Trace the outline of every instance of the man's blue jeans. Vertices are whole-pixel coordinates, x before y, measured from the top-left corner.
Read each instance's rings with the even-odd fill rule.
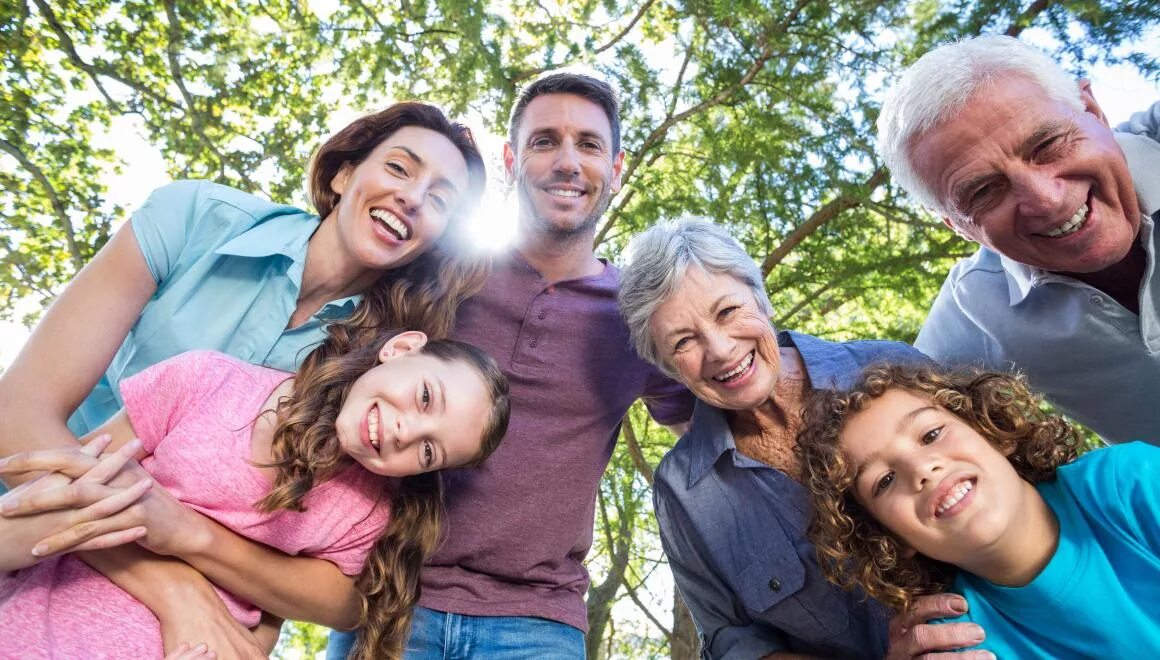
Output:
[[[494,616],[472,616],[441,612],[416,606],[409,640],[405,652],[405,660],[457,660],[470,658],[508,660],[583,660],[585,652],[584,634],[578,629],[563,623],[534,617]],[[355,640],[355,634],[335,631],[331,633],[327,653],[327,660],[345,660]]]

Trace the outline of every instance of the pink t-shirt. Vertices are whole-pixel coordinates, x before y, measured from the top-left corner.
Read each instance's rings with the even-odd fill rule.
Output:
[[[260,513],[252,506],[268,492],[271,484],[250,462],[252,426],[269,395],[290,374],[253,365],[219,353],[199,350],[175,356],[121,382],[127,413],[149,456],[141,462],[159,484],[187,505],[242,535],[293,555],[298,554],[331,560],[347,575],[358,575],[372,546],[387,524],[389,512],[388,482],[356,464],[313,489],[304,500],[305,512]],[[160,658],[163,654],[158,621],[148,609],[76,557],[64,555],[0,577],[0,658]],[[259,623],[260,610],[220,589],[219,593],[232,614],[247,628]]]

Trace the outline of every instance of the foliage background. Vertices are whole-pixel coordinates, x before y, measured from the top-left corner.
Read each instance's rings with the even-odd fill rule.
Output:
[[[124,165],[121,155],[94,138],[130,117],[163,156],[168,176],[213,179],[278,200],[303,203],[303,167],[335,111],[374,109],[394,99],[418,97],[442,104],[453,114],[476,117],[485,129],[501,136],[515,90],[540,72],[576,65],[592,69],[619,84],[624,104],[625,186],[599,228],[597,248],[615,259],[631,234],[663,218],[696,213],[727,226],[763,267],[779,324],[835,339],[873,336],[911,341],[951,262],[972,251],[896,189],[873,152],[873,127],[883,82],[932,44],[980,32],[1032,33],[1080,75],[1097,63],[1127,63],[1157,81],[1157,50],[1146,47],[1160,19],[1158,0],[922,0],[910,2],[855,0],[595,0],[486,3],[469,0],[353,0],[345,3],[286,0],[60,0],[0,0],[0,319],[34,320],[45,304],[103,244],[128,210],[110,201],[106,181]],[[696,657],[695,632],[663,566],[648,490],[653,467],[674,439],[634,408],[599,494],[590,596],[590,657]],[[288,627],[279,653],[298,658],[317,650],[319,632],[307,625]]]

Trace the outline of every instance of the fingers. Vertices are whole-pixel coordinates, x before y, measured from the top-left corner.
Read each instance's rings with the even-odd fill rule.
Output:
[[[892,618],[890,622],[890,649],[887,658],[937,657],[937,655],[923,655],[931,652],[955,650],[979,644],[984,638],[984,630],[974,623],[926,623],[933,619],[957,617],[967,611],[966,601],[957,594],[945,593],[919,597],[916,601],[913,609]],[[956,660],[963,660],[963,655],[955,655]]]
[[[135,541],[145,537],[147,530],[140,523],[140,513],[128,507],[141,498],[151,488],[152,480],[144,479],[125,489],[112,489],[114,494],[78,511],[75,518],[80,522],[67,529],[42,540],[32,549],[33,556],[44,557],[63,552],[104,548]],[[88,483],[89,487],[108,488]],[[75,484],[62,490],[72,489],[79,484]]]
[[[134,438],[112,453],[102,457],[99,462],[78,479],[78,481],[104,483],[119,472],[131,460],[136,456],[141,447],[141,443],[139,439]]]
[[[78,515],[74,522],[82,522],[112,515],[138,499],[149,487],[149,480],[143,479],[126,488],[111,487],[95,483],[88,483],[77,481],[67,485],[43,490],[34,490],[22,492],[19,496],[6,498],[0,506],[0,515],[7,517],[14,517],[44,513],[61,509],[76,509]]]
[[[972,651],[941,653],[931,653],[918,656],[915,660],[996,660],[996,656],[992,652],[984,650],[974,650]]]
[[[99,456],[112,441],[112,436],[109,434],[101,434],[90,441],[82,445],[81,451],[90,456],[95,457]]]
[[[892,634],[896,628],[907,629],[926,622],[932,619],[957,617],[967,611],[966,601],[961,595],[950,593],[940,593],[916,598],[913,609],[909,611],[898,615],[891,619]]]
[[[182,643],[175,649],[165,656],[164,660],[208,660],[216,658],[216,654],[212,651],[208,649],[207,645],[203,643],[192,647],[187,643]]]
[[[99,459],[95,458],[91,452],[108,445],[108,440],[100,444],[105,435],[82,447],[74,447],[39,450],[18,453],[0,460],[0,474],[12,474],[44,471],[61,473],[71,478],[89,481],[104,482],[119,471],[125,464],[135,456],[140,447],[140,441],[135,439],[127,443],[116,451]]]
[[[982,642],[984,638],[983,628],[974,623],[944,623],[942,624],[919,624],[908,631],[906,637],[909,644],[904,644],[904,648],[908,648],[907,657],[933,651],[947,651],[974,646]]]

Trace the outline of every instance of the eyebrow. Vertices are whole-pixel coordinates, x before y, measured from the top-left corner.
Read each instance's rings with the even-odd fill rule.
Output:
[[[425,161],[419,155],[409,148],[403,145],[391,145],[391,148],[400,150],[406,153],[415,163],[421,167],[425,167]],[[435,183],[445,185],[458,195],[459,188],[450,180],[444,176],[440,176]]]
[[[446,396],[446,387],[441,378],[435,375],[434,380],[437,385],[439,405],[441,411],[445,412],[447,407]],[[445,468],[447,464],[447,456],[445,448],[439,443],[431,443],[436,449],[439,456],[439,469]]]
[[[900,435],[907,426],[918,416],[922,413],[928,410],[938,410],[938,407],[933,405],[926,405],[915,409],[903,416],[899,421],[894,430],[895,435]],[[856,487],[859,480],[863,474],[866,466],[878,458],[880,451],[874,451],[865,460],[858,465],[854,475],[854,483]]]
[[[722,295],[712,303],[709,310],[712,314],[721,308],[723,302],[734,294],[730,293],[727,293]],[[666,341],[679,334],[690,331],[690,329],[684,326],[677,327],[664,335]]]
[[[548,136],[559,139],[561,131],[553,126],[546,126],[530,130],[527,140],[525,144],[530,143],[534,138],[542,136]],[[587,140],[594,140],[598,142],[603,146],[609,143],[609,139],[597,131],[589,130],[580,130],[577,135],[578,139]]]
[[[1034,150],[1043,140],[1055,134],[1065,132],[1070,129],[1073,125],[1071,121],[1049,120],[1040,125],[1034,132],[1023,141],[1019,148],[1019,153],[1023,155],[1027,154]]]

